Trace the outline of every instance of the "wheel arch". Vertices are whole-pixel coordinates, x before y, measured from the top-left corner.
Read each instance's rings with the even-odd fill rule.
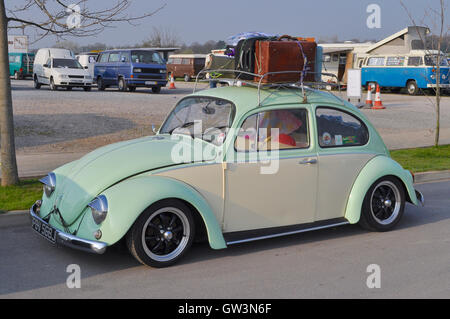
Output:
[[[185,203],[190,208],[195,217],[196,226],[199,225],[204,227],[211,248],[216,249],[221,249],[226,248],[226,244],[222,234],[220,225],[212,209],[202,195],[189,185],[183,182],[168,177],[154,176],[141,176],[129,179],[115,185],[101,193],[107,197],[109,209],[107,218],[100,226],[103,236],[101,240],[111,245],[123,238],[139,216],[150,206],[162,200],[169,199],[177,199]]]
[[[362,206],[366,193],[375,181],[382,177],[391,176],[397,178],[401,183],[405,191],[406,201],[418,206],[418,202],[413,185],[413,179],[410,172],[402,168],[400,164],[399,164],[391,158],[383,155],[379,155],[370,160],[364,167],[358,175],[353,185],[346,205],[345,218],[352,224],[358,223],[361,213]]]

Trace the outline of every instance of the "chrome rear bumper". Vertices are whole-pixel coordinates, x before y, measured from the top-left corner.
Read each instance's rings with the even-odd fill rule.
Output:
[[[108,245],[103,242],[94,241],[83,239],[67,233],[61,231],[55,228],[56,234],[56,244],[58,244],[80,250],[92,253],[101,254],[105,252]],[[30,209],[30,216],[36,218],[42,223],[54,228],[45,221],[38,216],[36,212],[36,203]]]
[[[425,203],[425,200],[423,194],[419,191],[415,189],[415,193],[417,198],[421,205],[423,207]]]

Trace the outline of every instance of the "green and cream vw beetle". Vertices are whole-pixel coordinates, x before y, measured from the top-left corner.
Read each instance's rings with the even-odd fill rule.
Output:
[[[175,107],[155,135],[105,146],[55,170],[42,179],[45,194],[31,207],[32,228],[52,242],[100,254],[123,239],[134,257],[141,263],[156,267],[168,266],[179,260],[196,239],[207,238],[212,249],[222,249],[232,244],[342,225],[359,223],[364,228],[375,231],[389,231],[400,221],[407,202],[417,205],[424,202],[422,195],[413,189],[413,176],[393,160],[379,135],[364,115],[352,105],[327,92],[292,87],[273,89],[229,86],[205,90],[186,96]]]

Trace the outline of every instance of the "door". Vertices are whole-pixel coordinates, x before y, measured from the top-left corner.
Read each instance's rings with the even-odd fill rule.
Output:
[[[367,127],[357,116],[335,108],[326,106],[318,106],[316,109],[316,120],[318,147],[317,149],[318,157],[318,177],[317,204],[315,220],[318,221],[343,217],[345,214],[345,210],[350,192],[354,182],[359,173],[368,161],[377,155],[365,147],[369,140],[369,133]]]
[[[49,57],[45,63],[46,67],[43,66],[43,75],[41,80],[40,78],[40,82],[45,84],[49,84],[50,82],[50,78],[52,75],[52,62],[53,64],[52,58]]]
[[[246,118],[230,149],[227,153],[227,166],[225,170],[225,185],[224,232],[231,232],[285,226],[313,222],[315,214],[317,174],[317,161],[314,144],[309,133],[311,120],[306,108],[287,108],[256,113]]]
[[[109,57],[106,69],[105,76],[105,82],[109,85],[117,85],[118,67],[120,59],[120,52],[110,52]]]

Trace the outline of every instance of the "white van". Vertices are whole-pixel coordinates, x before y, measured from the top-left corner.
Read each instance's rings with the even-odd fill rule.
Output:
[[[98,55],[98,53],[92,52],[89,52],[85,53],[81,53],[77,55],[76,54],[76,58],[81,65],[86,69],[87,69],[91,76],[95,75],[94,74],[94,66],[96,62]]]
[[[91,91],[92,77],[89,73],[75,58],[74,54],[70,50],[54,48],[41,48],[36,54],[33,67],[33,74],[34,86],[37,90],[43,85],[49,85],[52,90],[56,90],[60,87],[66,87],[67,90],[71,90],[74,87],[81,87],[86,91]]]

